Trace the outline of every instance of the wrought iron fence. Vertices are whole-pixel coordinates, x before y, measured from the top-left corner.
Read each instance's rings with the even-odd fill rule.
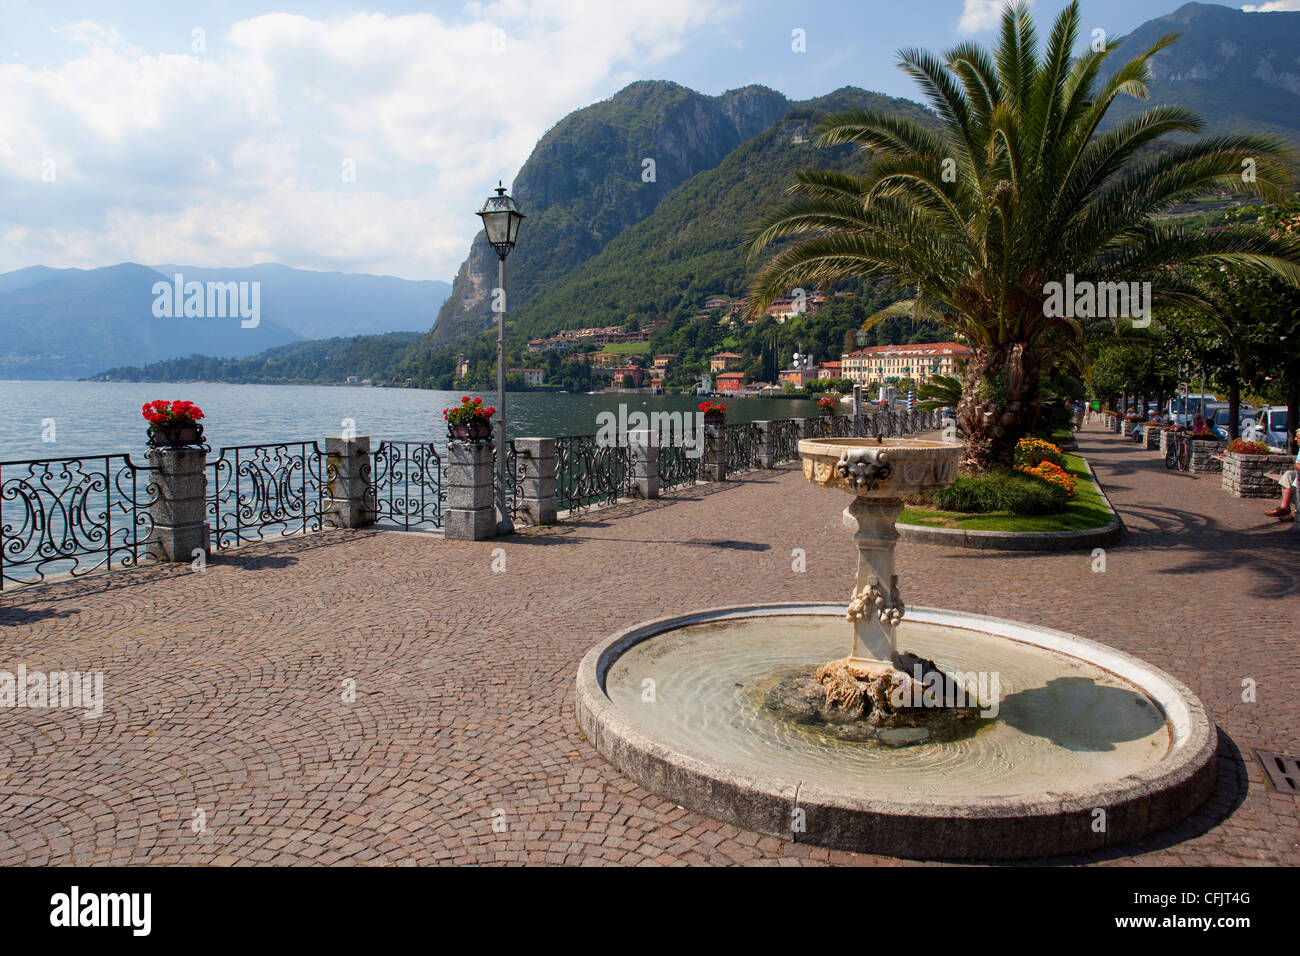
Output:
[[[776,420],[769,423],[769,435],[770,451],[774,463],[799,459],[798,446],[800,428],[795,420]]]
[[[336,475],[315,440],[226,447],[207,466],[212,472],[208,494],[207,511],[212,527],[212,548],[224,549],[276,535],[322,531],[328,511],[327,500],[328,486]]]
[[[148,556],[148,544],[153,528],[150,509],[159,489],[148,478],[152,468],[132,462],[127,454],[0,462],[0,589],[43,582],[50,573],[82,576],[99,570],[132,567]]]
[[[597,443],[596,436],[566,436],[555,439],[555,485],[558,510],[576,511],[599,504],[612,504],[628,493],[631,471],[631,456],[629,447]]]
[[[512,520],[517,522],[524,514],[524,505],[520,490],[520,484],[525,475],[525,466],[520,460],[519,452],[514,440],[510,440],[506,442],[507,460],[505,475],[505,498]],[[495,468],[496,457],[495,446],[493,459]]]
[[[376,523],[397,525],[406,530],[425,526],[443,528],[443,508],[445,500],[443,460],[433,442],[416,442],[383,440],[373,452],[368,487]]]
[[[700,465],[702,460],[702,448],[698,447],[689,448],[679,442],[661,446],[658,455],[658,470],[660,482],[660,489],[664,489],[694,484],[699,478]]]
[[[761,437],[757,425],[750,423],[745,424],[728,424],[723,426],[724,452],[724,463],[727,474],[758,468]]]
[[[830,438],[845,438],[854,437],[855,425],[855,418],[851,415],[823,415],[811,420],[812,426],[812,434]]]

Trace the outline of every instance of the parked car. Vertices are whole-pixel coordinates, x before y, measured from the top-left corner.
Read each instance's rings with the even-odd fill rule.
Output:
[[[1289,438],[1287,430],[1287,408],[1265,406],[1259,410],[1250,424],[1250,429],[1253,434],[1254,440],[1262,441],[1271,447],[1289,448]]]
[[[1171,422],[1182,427],[1190,427],[1193,419],[1197,414],[1201,414],[1202,405],[1217,403],[1216,396],[1208,393],[1191,393],[1185,396],[1179,396],[1169,400],[1165,410]]]
[[[1212,402],[1205,405],[1205,415],[1207,423],[1220,439],[1227,440],[1230,436],[1230,405],[1225,402]],[[1252,406],[1243,403],[1239,408],[1238,425],[1238,434],[1244,434],[1249,426],[1253,423],[1259,411]]]

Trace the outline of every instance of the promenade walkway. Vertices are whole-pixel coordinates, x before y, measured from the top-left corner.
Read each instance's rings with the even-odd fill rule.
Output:
[[[214,559],[207,570],[148,568],[6,595],[0,600],[0,669],[104,671],[105,712],[97,721],[72,711],[0,710],[0,864],[619,863],[900,863],[761,837],[681,809],[629,782],[590,748],[575,727],[572,686],[577,661],[596,639],[638,620],[712,605],[789,599],[843,601],[853,585],[851,541],[839,522],[844,497],[815,488],[790,466],[723,486],[700,486],[662,501],[625,504],[499,542],[460,542],[392,532],[336,532],[250,548]],[[1178,676],[1207,704],[1221,729],[1220,784],[1211,803],[1185,825],[1142,844],[1063,862],[1178,864],[1286,863],[1300,861],[1300,800],[1269,792],[1252,749],[1300,754],[1300,593],[1294,537],[1261,513],[1266,504],[1229,498],[1216,479],[1167,472],[1157,455],[1094,428],[1080,433],[1081,445],[1130,531],[1109,553],[1105,573],[1093,573],[1089,553],[1040,555],[899,545],[907,602],[995,615],[1068,630],[1139,655]],[[807,551],[807,573],[791,571],[794,547]],[[1255,703],[1241,700],[1246,679],[1257,683]],[[505,571],[492,572],[496,548],[505,552]]]

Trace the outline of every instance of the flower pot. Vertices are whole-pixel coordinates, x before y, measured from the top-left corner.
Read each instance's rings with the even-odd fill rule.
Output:
[[[725,415],[716,413],[705,413],[704,421],[705,425],[720,426],[725,423]]]
[[[480,443],[488,441],[491,437],[491,421],[485,418],[477,417],[468,424],[449,424],[449,436],[450,440],[466,441]]]
[[[148,441],[151,447],[169,447],[174,448],[201,445],[203,440],[202,435],[202,427],[195,422],[174,422],[163,424],[151,425],[148,430]]]

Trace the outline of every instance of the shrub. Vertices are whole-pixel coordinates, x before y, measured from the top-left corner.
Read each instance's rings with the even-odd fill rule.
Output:
[[[941,510],[975,514],[1002,512],[1025,515],[1054,513],[1064,509],[1068,496],[1065,489],[1046,480],[1038,475],[1021,472],[999,470],[977,475],[958,475],[952,486],[927,494],[927,503]]]
[[[1042,439],[1030,437],[1020,439],[1017,445],[1014,456],[1014,461],[1017,468],[1035,467],[1045,461],[1050,462],[1060,468],[1064,468],[1066,461],[1059,447]]]
[[[1212,432],[1196,433],[1190,433],[1185,436],[1187,439],[1195,441],[1204,441],[1209,440],[1216,441],[1220,440],[1218,435],[1211,431]]]
[[[1260,442],[1252,441],[1236,438],[1226,446],[1226,452],[1241,455],[1266,455],[1269,453],[1266,445]]]

